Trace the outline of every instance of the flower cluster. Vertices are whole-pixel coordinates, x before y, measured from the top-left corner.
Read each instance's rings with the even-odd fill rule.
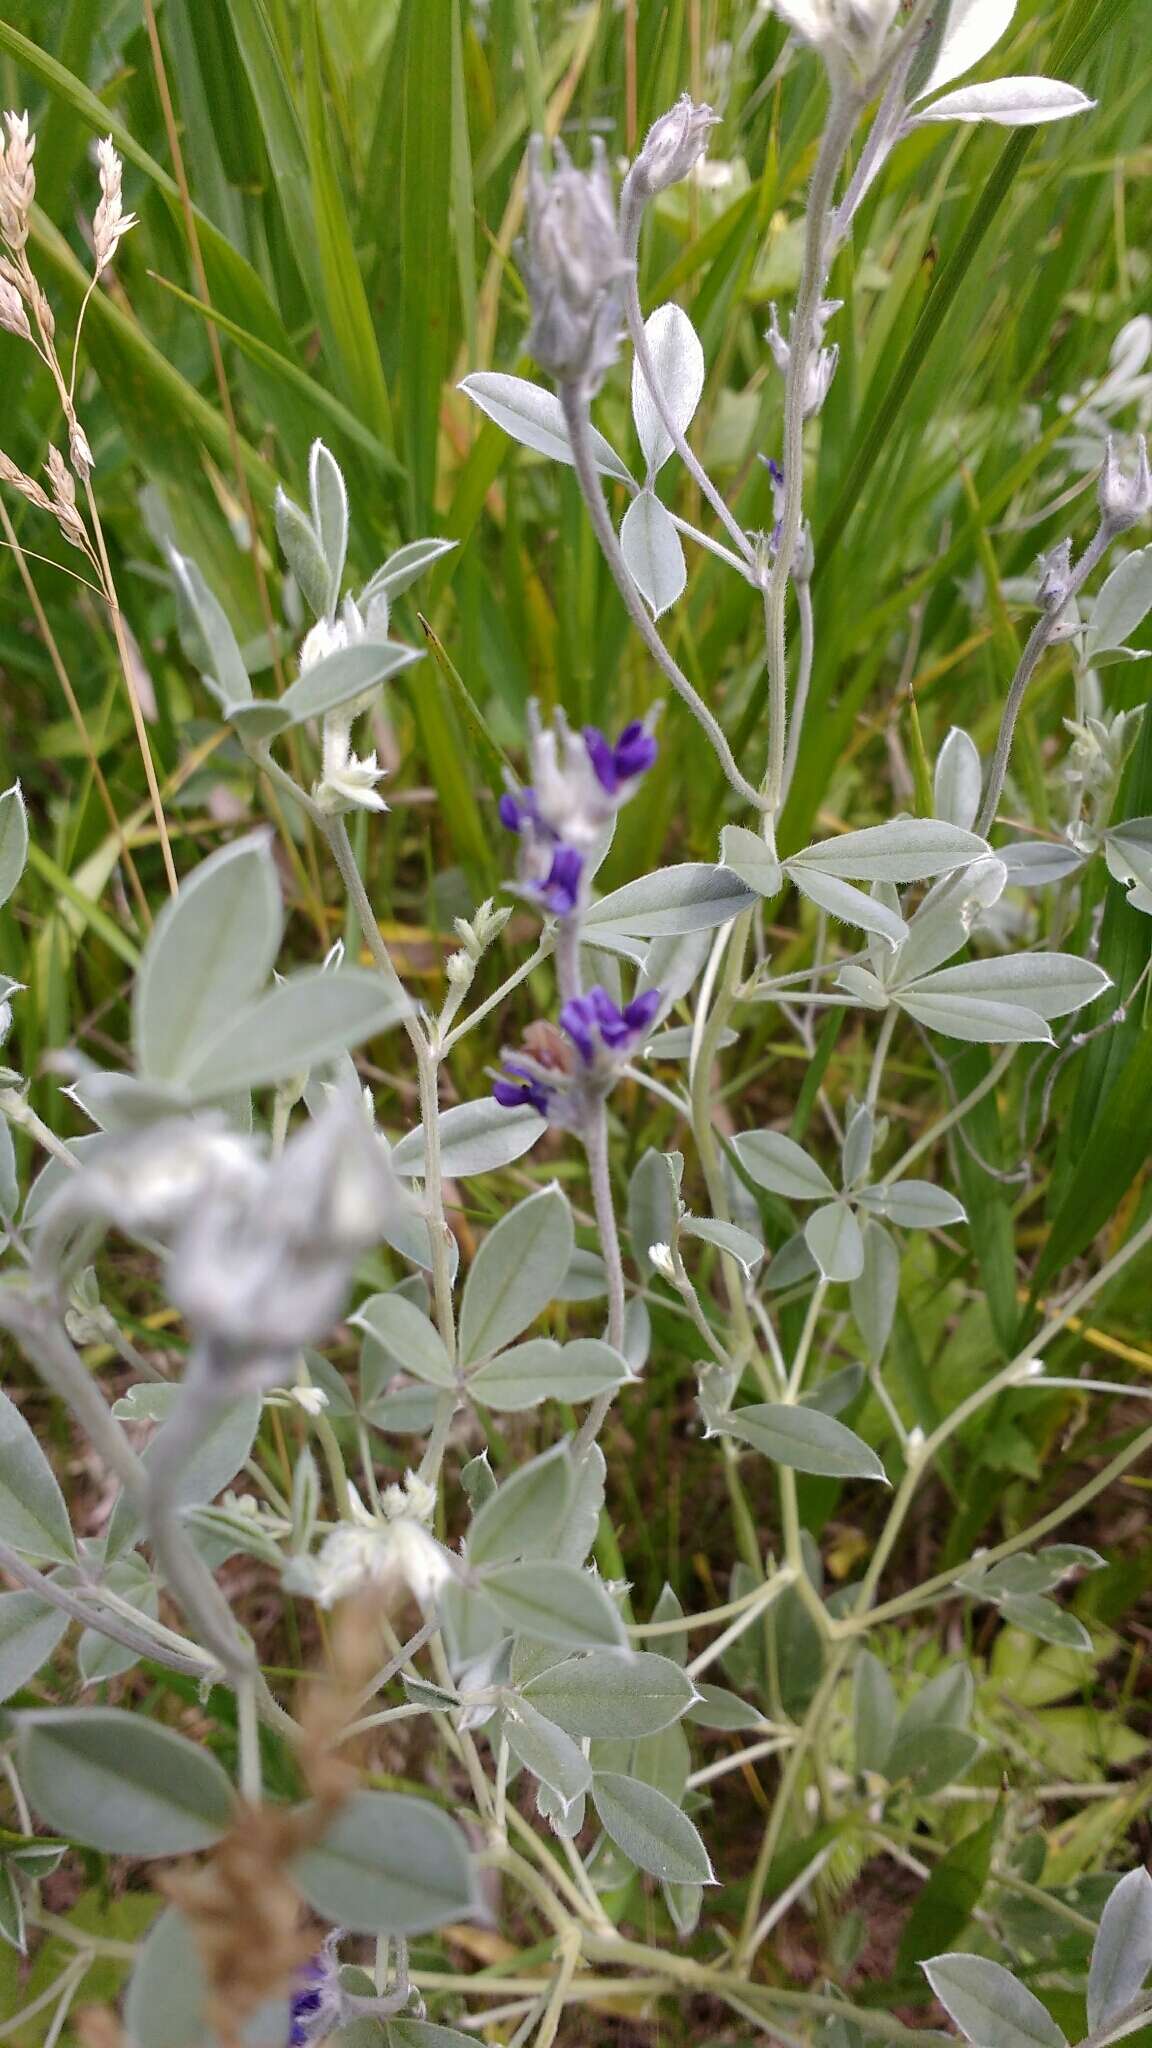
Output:
[[[816,346],[807,366],[804,395],[804,415],[808,418],[819,413],[828,394],[838,363],[840,345],[822,346],[823,336],[827,322],[842,307],[843,301],[823,299],[814,318],[814,335]],[[780,330],[776,302],[770,302],[770,325],[765,336],[781,374],[786,376],[791,362],[791,345]]]
[[[499,802],[501,822],[521,838],[518,884],[522,892],[554,916],[570,919],[579,910],[589,857],[603,848],[606,832],[619,808],[630,798],[656,759],[657,744],[646,722],[632,721],[613,742],[591,725],[576,735],[560,713],[550,728],[534,722],[531,743],[532,784],[518,791],[508,790]]]
[[[304,1965],[296,1977],[290,2002],[290,2027],[287,2048],[310,2048],[310,2044],[325,2039],[341,2019],[342,2011],[336,1950],[340,1936],[338,1929],[327,1937],[321,1950]]]
[[[622,249],[611,182],[601,139],[594,139],[592,170],[577,171],[560,141],[555,144],[556,169],[549,178],[542,169],[542,142],[537,136],[532,143],[527,195],[527,236],[519,252],[534,317],[527,346],[541,366],[561,382],[578,381],[593,395],[616,358],[621,323],[620,284],[630,267]]]
[[[584,1125],[589,1109],[610,1090],[622,1065],[644,1042],[664,1000],[659,989],[648,990],[620,1008],[603,988],[597,985],[584,994],[570,998],[560,1009],[559,1028],[543,1019],[527,1027],[522,1048],[503,1054],[503,1073],[492,1088],[495,1099],[502,1107],[531,1107],[555,1125],[576,1129]]]

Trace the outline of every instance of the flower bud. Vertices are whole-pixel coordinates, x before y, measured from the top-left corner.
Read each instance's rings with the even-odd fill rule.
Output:
[[[1135,469],[1131,476],[1126,475],[1117,456],[1114,438],[1108,437],[1105,461],[1099,484],[1099,505],[1104,522],[1116,534],[1122,533],[1138,523],[1152,511],[1152,478],[1145,435],[1138,436]]]
[[[560,382],[580,382],[589,396],[598,390],[606,371],[615,360],[621,324],[620,283],[631,267],[623,252],[603,143],[594,139],[592,170],[578,171],[559,142],[555,146],[557,167],[550,177],[542,170],[540,137],[530,145],[526,239],[521,245],[521,265],[534,314],[527,346],[540,365]]]
[[[1046,555],[1041,556],[1039,564],[1041,572],[1037,593],[1038,602],[1046,610],[1057,611],[1061,609],[1067,598],[1071,574],[1071,539],[1065,539]]]
[[[793,31],[818,49],[828,62],[842,52],[858,70],[870,70],[879,57],[898,9],[899,0],[775,0],[776,11]]]
[[[709,105],[695,103],[689,94],[683,94],[671,109],[656,120],[633,164],[629,176],[634,189],[645,197],[655,196],[686,177],[707,150],[709,130],[720,121]]]

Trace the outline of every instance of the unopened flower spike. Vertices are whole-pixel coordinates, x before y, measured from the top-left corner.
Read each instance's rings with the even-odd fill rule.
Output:
[[[542,1020],[528,1027],[522,1048],[503,1054],[503,1071],[492,1088],[495,1100],[504,1107],[531,1107],[557,1126],[582,1130],[596,1104],[611,1090],[622,1066],[644,1044],[664,1000],[659,990],[647,990],[622,1008],[599,986],[568,1000],[560,1010],[559,1027]]]
[[[817,344],[809,360],[805,377],[804,406],[805,417],[811,417],[819,412],[829,391],[838,364],[839,344],[826,347],[820,345],[827,321],[841,308],[842,300],[822,300],[814,320],[814,337]],[[776,303],[770,301],[770,324],[765,335],[776,363],[782,374],[787,374],[791,361],[791,346],[780,330]]]
[[[654,121],[630,170],[628,180],[630,187],[644,198],[655,196],[687,176],[707,150],[710,131],[721,119],[708,105],[695,103],[689,94],[683,94],[671,109]]]
[[[554,144],[556,167],[550,176],[543,170],[543,140],[535,136],[530,144],[526,236],[520,247],[520,259],[534,317],[526,346],[542,367],[561,383],[578,382],[591,397],[616,359],[622,320],[619,286],[631,268],[621,243],[613,192],[602,141],[594,137],[592,168],[586,172],[577,170],[561,143]]]
[[[615,813],[631,797],[656,758],[657,744],[648,722],[632,721],[613,742],[594,726],[575,734],[561,712],[545,727],[534,707],[530,707],[530,762],[533,781],[524,788],[507,790],[497,806],[501,822],[521,839],[517,883],[521,891],[557,917],[571,917],[579,906],[588,861],[599,848]]]
[[[1116,534],[1126,531],[1148,516],[1152,509],[1152,469],[1150,469],[1146,437],[1142,434],[1138,437],[1134,469],[1130,475],[1124,469],[1117,454],[1114,439],[1109,435],[1099,489],[1099,504],[1103,519]]]
[[[36,182],[33,161],[36,139],[29,131],[29,115],[8,111],[4,117],[6,139],[0,138],[0,236],[12,251],[22,250],[28,238],[30,213],[35,193]]]
[[[774,0],[777,13],[795,33],[818,49],[831,69],[844,57],[858,70],[870,70],[877,60],[898,12],[900,0]]]
[[[110,135],[97,142],[96,149],[101,195],[93,220],[93,239],[96,275],[100,274],[113,259],[120,240],[139,222],[136,214],[124,214],[122,204],[122,163]]]

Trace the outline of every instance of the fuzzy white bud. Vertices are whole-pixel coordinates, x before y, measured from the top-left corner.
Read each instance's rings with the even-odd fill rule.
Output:
[[[1132,474],[1128,475],[1120,463],[1112,436],[1108,438],[1105,461],[1099,483],[1099,505],[1103,520],[1114,534],[1122,533],[1146,518],[1152,510],[1152,473],[1150,469],[1146,437],[1140,434],[1137,443],[1136,462]]]
[[[688,175],[707,150],[709,130],[720,121],[710,106],[696,103],[685,93],[669,111],[659,117],[650,129],[629,173],[630,184],[646,198],[659,194]]]

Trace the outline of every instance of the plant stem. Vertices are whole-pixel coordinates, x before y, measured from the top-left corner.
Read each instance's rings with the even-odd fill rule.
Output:
[[[608,1295],[606,1340],[617,1352],[623,1352],[625,1333],[625,1281],[611,1185],[606,1102],[601,1098],[597,1102],[583,1133],[600,1247],[605,1266]],[[574,1455],[581,1460],[597,1439],[612,1403],[612,1391],[596,1396],[590,1407],[574,1443]]]
[[[974,829],[981,836],[986,835],[994,821],[1006,778],[1016,725],[1028,685],[1042,656],[1052,642],[1058,626],[1066,614],[1068,601],[1078,592],[1117,536],[1117,529],[1111,521],[1104,519],[1068,579],[1064,599],[1044,612],[1029,636],[1010,686],[986,783],[980,811]]]
[[[769,750],[764,785],[765,808],[773,819],[780,809],[784,786],[787,689],[786,607],[788,589],[803,518],[803,447],[806,391],[828,265],[830,238],[829,214],[837,177],[863,101],[859,90],[835,85],[809,191],[802,272],[789,330],[790,354],[786,377],[782,463],[784,478],[776,553],[764,596],[768,684]]]

